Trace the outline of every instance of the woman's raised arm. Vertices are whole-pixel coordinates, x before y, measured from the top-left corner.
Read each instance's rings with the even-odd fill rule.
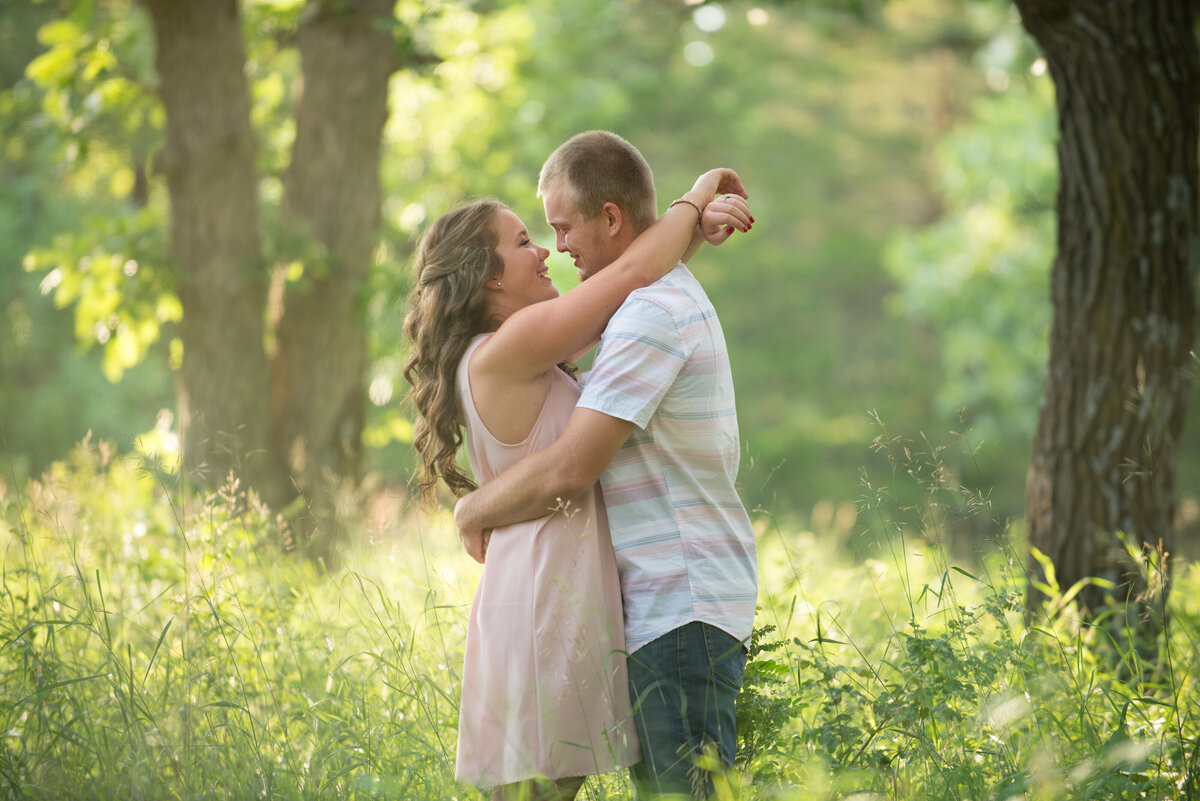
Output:
[[[665,213],[635,240],[616,260],[556,299],[533,304],[510,315],[478,355],[503,368],[511,378],[533,377],[572,357],[598,339],[608,321],[632,291],[655,282],[672,269],[687,251],[693,250],[694,235],[703,219],[706,229],[700,232],[708,241],[729,236],[720,229],[734,226],[743,231],[749,228],[749,214],[745,204],[726,203],[722,215],[704,212],[718,193],[732,196],[729,201],[740,201],[748,196],[737,173],[725,167],[704,172],[689,191],[670,205]]]

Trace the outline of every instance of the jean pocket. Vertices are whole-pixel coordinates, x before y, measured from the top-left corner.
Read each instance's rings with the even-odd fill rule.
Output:
[[[703,626],[705,643],[713,676],[735,692],[740,691],[744,678],[746,652],[739,641],[718,628],[705,624]]]

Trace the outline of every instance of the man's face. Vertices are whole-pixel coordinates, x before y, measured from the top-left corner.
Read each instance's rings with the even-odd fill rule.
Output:
[[[608,216],[602,213],[590,220],[583,220],[571,199],[569,189],[565,181],[561,181],[543,190],[543,201],[547,222],[555,233],[557,251],[570,254],[577,269],[580,281],[585,280],[613,261],[620,254],[612,252],[614,244],[608,230]]]

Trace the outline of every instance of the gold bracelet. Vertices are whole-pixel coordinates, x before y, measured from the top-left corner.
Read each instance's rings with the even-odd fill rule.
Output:
[[[703,213],[702,209],[695,202],[683,197],[675,200],[668,206],[668,210],[681,203],[686,203],[694,207],[702,220]]]

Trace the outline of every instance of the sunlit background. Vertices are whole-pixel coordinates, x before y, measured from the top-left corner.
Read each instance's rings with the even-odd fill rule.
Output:
[[[1046,354],[1055,184],[1053,86],[1009,3],[903,0],[849,12],[837,4],[680,3],[643,0],[530,0],[469,4],[399,2],[397,12],[439,62],[394,74],[382,169],[386,194],[368,301],[372,360],[365,389],[371,411],[366,438],[374,480],[387,487],[403,486],[412,464],[400,328],[413,243],[425,224],[465,195],[492,194],[511,204],[545,245],[553,245],[533,189],[541,161],[560,141],[585,128],[613,129],[640,146],[655,170],[661,208],[710,166],[731,165],[744,176],[757,222],[753,232],[695,256],[693,265],[718,307],[733,357],[744,449],[740,485],[748,506],[852,537],[863,473],[889,469],[870,446],[877,435],[902,436],[940,448],[953,480],[987,495],[996,521],[1019,519]],[[176,437],[172,369],[179,363],[179,307],[166,261],[166,190],[155,161],[162,144],[163,112],[155,96],[151,26],[135,2],[7,3],[0,15],[0,118],[4,180],[0,184],[0,452],[11,479],[38,474],[90,431],[119,448],[169,452]],[[299,0],[245,2],[246,35],[267,257],[287,253],[288,230],[274,212],[294,133],[291,111],[299,60],[280,34],[304,6]],[[1200,435],[1193,410],[1182,446],[1182,522],[1194,530],[1199,513]],[[560,288],[573,283],[573,269],[556,253],[551,268]],[[300,280],[304,265],[281,257],[275,265],[289,280]]]

